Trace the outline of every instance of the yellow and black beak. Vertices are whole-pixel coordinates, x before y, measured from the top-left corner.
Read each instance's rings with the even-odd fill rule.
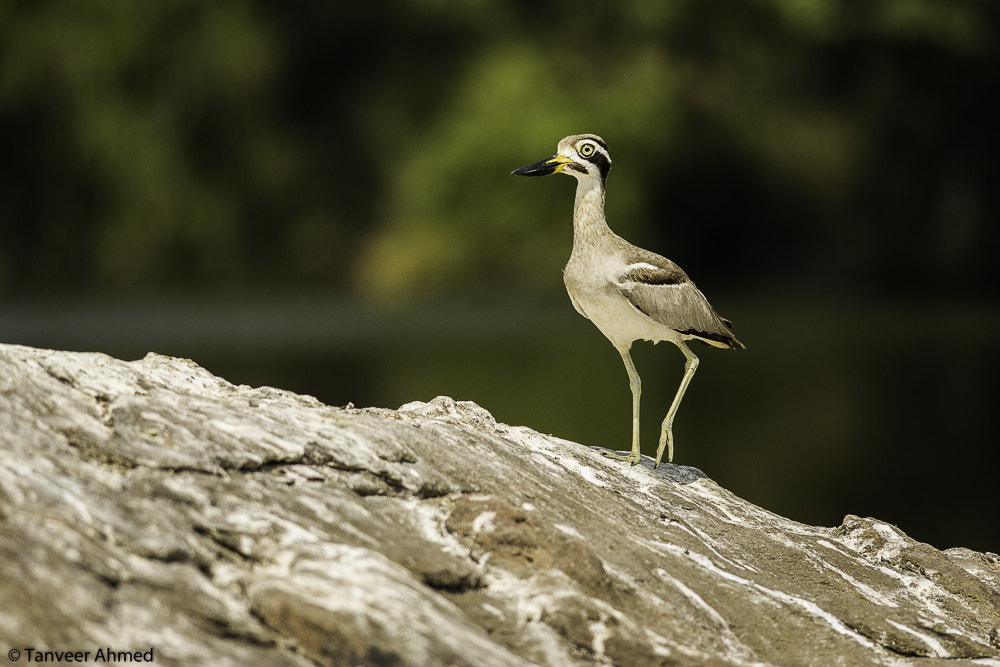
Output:
[[[551,158],[522,167],[513,171],[512,174],[522,176],[543,176],[561,172],[567,164],[572,164],[573,162],[570,158],[560,155],[556,155]]]

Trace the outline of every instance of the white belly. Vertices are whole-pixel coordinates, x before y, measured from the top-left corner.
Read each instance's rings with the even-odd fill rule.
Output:
[[[567,290],[575,308],[584,316],[593,322],[616,347],[627,348],[633,341],[641,339],[656,342],[662,341],[679,342],[684,338],[674,330],[655,321],[635,309],[626,298],[611,288],[593,290],[577,285],[573,285],[567,280]]]

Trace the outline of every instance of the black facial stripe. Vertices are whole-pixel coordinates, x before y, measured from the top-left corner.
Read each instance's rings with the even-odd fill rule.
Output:
[[[601,152],[596,152],[589,157],[583,158],[597,166],[603,180],[606,181],[611,166],[611,162],[605,154]]]

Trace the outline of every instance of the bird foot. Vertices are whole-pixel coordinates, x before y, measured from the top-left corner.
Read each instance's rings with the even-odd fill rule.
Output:
[[[658,467],[663,457],[665,447],[667,451],[667,456],[666,460],[668,463],[672,462],[673,454],[673,437],[671,428],[668,424],[662,431],[656,454],[654,469]]]
[[[636,465],[640,462],[641,456],[638,451],[634,451],[628,454],[623,455],[610,452],[602,451],[601,454],[606,457],[615,460],[626,462],[632,465]]]

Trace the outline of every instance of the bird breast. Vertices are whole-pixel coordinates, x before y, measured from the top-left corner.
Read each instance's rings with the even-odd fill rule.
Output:
[[[615,346],[627,348],[632,341],[642,339],[656,342],[665,340],[674,341],[681,340],[681,336],[672,329],[657,322],[638,311],[619,290],[618,280],[625,268],[626,264],[610,255],[582,257],[574,253],[564,270],[564,283],[575,309],[582,315],[592,321]]]

